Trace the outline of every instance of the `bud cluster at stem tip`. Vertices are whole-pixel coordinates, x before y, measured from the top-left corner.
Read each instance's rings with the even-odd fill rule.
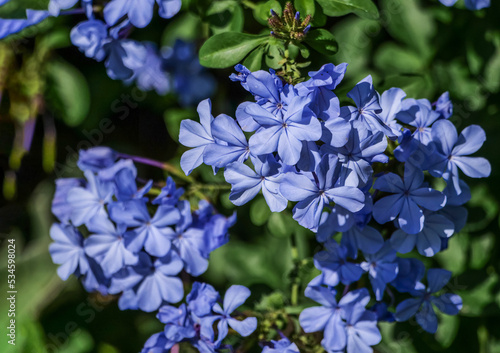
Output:
[[[271,16],[268,21],[271,31],[271,36],[282,39],[288,39],[302,41],[310,28],[311,15],[307,15],[302,21],[299,12],[295,10],[295,9],[291,2],[287,3],[283,12],[283,16],[281,18],[275,11],[271,9]]]

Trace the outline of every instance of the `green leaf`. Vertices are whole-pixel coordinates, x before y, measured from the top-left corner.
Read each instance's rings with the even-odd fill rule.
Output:
[[[72,65],[61,60],[47,62],[47,74],[52,83],[50,87],[50,95],[58,107],[59,114],[68,126],[76,126],[83,122],[89,112],[90,102],[90,93],[85,76]]]
[[[379,19],[379,14],[378,9],[372,0],[316,0],[322,7],[325,14],[329,16],[341,16],[345,15],[349,13],[353,13],[361,17],[369,19]]]
[[[284,212],[278,213],[272,213],[269,219],[268,226],[269,231],[273,236],[280,237],[288,237],[293,234],[294,226],[293,220],[292,220],[290,215]]]
[[[386,13],[391,14],[386,27],[392,37],[416,49],[422,55],[428,58],[433,50],[430,44],[430,40],[436,32],[436,26],[431,14],[420,7],[418,0],[382,0],[380,6]]]
[[[165,46],[172,46],[177,39],[181,39],[185,41],[193,41],[198,38],[201,31],[202,22],[201,22],[200,18],[188,12],[175,17],[172,22],[169,23],[162,35],[161,43]]]
[[[250,208],[250,218],[253,224],[259,226],[260,226],[266,223],[271,215],[271,212],[264,198],[259,198],[253,202]]]
[[[328,31],[324,29],[316,29],[309,32],[306,37],[304,42],[308,45],[313,49],[322,54],[328,56],[334,55],[338,50],[338,44],[336,40],[334,35]]]
[[[177,109],[169,109],[164,112],[164,119],[167,130],[170,136],[174,141],[178,141],[181,121],[185,119],[191,119],[196,116],[196,112],[191,109]]]
[[[255,35],[233,32],[225,32],[213,36],[206,41],[201,48],[199,54],[200,63],[204,66],[211,68],[224,68],[232,66],[238,63],[256,47],[268,41],[269,37],[268,35]]]
[[[262,61],[264,53],[264,46],[261,46],[251,52],[244,61],[243,64],[246,67],[251,71],[256,71],[260,69],[262,65]]]
[[[233,32],[240,32],[243,30],[244,18],[243,8],[234,0],[224,0],[213,2],[210,8],[208,9],[205,20],[210,23],[212,31],[215,34],[232,31]]]
[[[259,23],[263,25],[267,25],[267,21],[270,16],[270,10],[273,9],[277,14],[281,15],[282,13],[282,7],[279,1],[275,0],[271,0],[266,2],[265,2],[257,4],[257,5],[253,11],[254,17]]]
[[[470,259],[470,268],[475,269],[480,269],[484,267],[488,262],[494,249],[494,234],[490,232],[481,236],[478,236],[471,238],[470,246],[471,250]]]
[[[450,346],[457,335],[459,326],[460,320],[458,316],[445,315],[438,311],[437,310],[437,315],[439,319],[439,324],[438,329],[436,333],[436,340],[440,343],[442,347],[446,348]]]
[[[283,54],[285,50],[285,47],[282,41],[278,39],[271,37],[268,42],[266,55],[265,60],[267,66],[276,70],[282,67],[280,63],[283,59]]]
[[[401,73],[415,73],[420,71],[425,65],[425,61],[416,53],[410,49],[401,47],[394,43],[389,42],[389,43],[382,44],[374,56],[375,66],[383,72],[390,73],[400,72]]]
[[[302,18],[304,18],[308,15],[312,15],[310,16],[314,18],[315,12],[315,8],[316,8],[314,0],[295,0],[294,3],[296,10],[300,12]]]

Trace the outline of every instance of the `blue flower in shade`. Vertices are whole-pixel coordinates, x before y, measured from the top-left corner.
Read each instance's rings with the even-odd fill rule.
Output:
[[[317,167],[314,173],[302,174],[288,173],[285,178],[280,187],[281,194],[287,199],[291,201],[298,201],[293,210],[293,218],[298,221],[301,225],[314,231],[318,229],[323,208],[332,201],[348,210],[354,212],[360,211],[364,206],[365,197],[363,192],[357,188],[346,186],[336,186],[340,171],[340,165],[336,156],[332,155],[325,155]]]
[[[436,150],[432,157],[434,159],[428,169],[432,176],[441,177],[448,182],[452,183],[453,187],[457,190],[457,194],[461,194],[458,171],[459,168],[468,176],[474,178],[480,178],[489,176],[491,172],[491,165],[485,158],[479,157],[467,157],[480,149],[486,139],[485,131],[477,125],[473,125],[466,127],[458,137],[454,124],[447,120],[442,120],[435,123],[432,129],[432,137],[436,146]]]
[[[182,155],[180,164],[183,171],[188,175],[197,167],[203,163],[204,153],[207,146],[216,143],[212,135],[211,125],[214,119],[211,113],[211,102],[209,98],[199,103],[197,110],[200,118],[200,123],[190,120],[183,120],[180,125],[179,142],[183,145],[189,147],[193,147],[193,149],[187,151]]]
[[[229,79],[234,82],[240,82],[243,87],[247,90],[248,90],[248,85],[247,87],[246,80],[247,78],[252,72],[247,68],[241,64],[237,64],[234,68],[237,73],[238,74],[232,73],[229,77]]]
[[[290,342],[286,337],[276,341],[272,340],[271,342],[272,348],[271,346],[267,346],[263,348],[262,353],[301,353],[296,345],[297,344]]]
[[[164,333],[166,338],[173,343],[179,342],[187,338],[193,338],[196,334],[196,332],[192,320],[190,319],[188,311],[185,304],[181,304],[179,307],[169,306],[161,306],[158,312],[157,317],[161,322],[165,324]]]
[[[103,60],[105,56],[105,52],[102,46],[108,41],[108,30],[106,24],[99,20],[92,19],[80,23],[71,30],[71,42],[89,58],[94,58],[99,61]]]
[[[56,189],[54,197],[52,201],[52,205],[51,210],[54,215],[58,218],[60,222],[64,223],[68,223],[70,221],[72,210],[67,201],[67,195],[70,190],[75,187],[84,187],[84,180],[79,178],[62,178],[55,181]]]
[[[366,261],[361,263],[361,268],[369,274],[370,281],[377,301],[381,301],[387,284],[393,281],[396,277],[398,273],[398,265],[396,261],[396,253],[389,242],[386,242],[384,246],[377,252],[373,254],[364,254]]]
[[[315,254],[314,257],[314,261],[315,267],[319,269],[323,274],[323,278],[322,280],[323,284],[333,287],[337,286],[340,283],[347,285],[358,280],[363,273],[363,270],[358,263],[352,263],[347,261],[347,249],[344,247],[338,244],[333,239],[329,239],[324,245],[326,249]]]
[[[171,77],[163,68],[163,60],[156,46],[152,43],[147,42],[143,44],[146,51],[146,56],[142,64],[136,67],[135,68],[132,76],[123,82],[128,83],[135,82],[138,88],[145,91],[155,90],[160,95],[164,95],[171,91]]]
[[[205,236],[205,244],[202,250],[204,256],[208,258],[210,252],[215,250],[228,242],[229,238],[228,229],[233,226],[236,222],[236,213],[233,213],[230,217],[226,217],[220,214],[216,214],[212,215],[208,221],[204,226]]]
[[[117,152],[107,147],[95,147],[84,150],[83,149],[79,151],[79,158],[77,164],[79,169],[83,171],[90,170],[94,172],[98,172],[103,169],[113,166],[118,157]]]
[[[99,171],[98,175],[102,180],[109,181],[113,181],[115,186],[115,195],[118,201],[125,201],[142,198],[152,187],[152,180],[148,181],[141,189],[138,189],[136,181],[137,173],[135,166],[131,160],[120,160],[113,166]]]
[[[350,98],[355,102],[356,107],[350,106],[341,107],[341,116],[346,117],[350,120],[358,120],[365,126],[368,131],[381,131],[387,136],[392,139],[397,139],[391,128],[387,126],[379,116],[382,111],[382,107],[380,106],[378,93],[374,90],[371,76],[368,76],[358,83],[347,95]]]
[[[434,106],[434,110],[439,113],[442,118],[447,119],[451,117],[453,113],[453,104],[449,97],[449,92],[444,92],[433,105]]]
[[[90,171],[86,171],[84,174],[88,183],[86,187],[74,187],[69,190],[67,196],[67,202],[71,210],[71,221],[76,227],[87,223],[94,218],[107,218],[107,213],[105,207],[112,199],[114,191],[113,183],[109,182],[103,181]]]
[[[420,281],[425,275],[425,267],[423,263],[419,260],[414,258],[397,258],[398,270],[398,274],[395,280],[390,283],[396,290],[402,293],[410,292],[416,289],[421,289],[425,287]]]
[[[347,249],[347,256],[354,258],[357,258],[358,249],[362,251],[367,254],[374,253],[378,251],[383,246],[384,242],[383,238],[379,231],[372,227],[367,225],[363,226],[362,224],[355,224],[352,228],[342,234],[341,245]]]
[[[139,253],[139,260],[138,264],[127,268],[116,275],[112,279],[112,284],[110,288],[110,293],[115,294],[124,291],[119,300],[119,306],[121,310],[130,309],[139,309],[146,312],[151,312],[156,310],[164,303],[175,303],[179,301],[183,298],[183,288],[182,281],[176,275],[183,269],[183,263],[176,253],[172,251],[166,256],[155,260],[143,252]]]
[[[373,174],[372,163],[377,162],[384,163],[388,163],[388,157],[383,154],[387,147],[387,140],[385,136],[381,131],[371,135],[366,129],[365,126],[358,121],[353,121],[348,141],[343,147],[337,148],[326,145],[321,149],[326,153],[331,153],[337,155],[342,166],[340,172],[339,183],[346,186],[361,187],[365,186],[368,182]]]
[[[111,79],[118,80],[127,80],[134,76],[135,71],[141,69],[144,65],[147,59],[148,53],[147,48],[141,43],[128,39],[121,40],[113,40],[103,46],[106,54],[105,65],[108,75]]]
[[[401,110],[396,116],[398,120],[404,123],[415,127],[416,129],[412,136],[423,145],[427,145],[432,141],[431,130],[430,126],[440,117],[439,113],[432,110],[431,104],[428,100],[424,99],[417,100],[413,99],[407,99],[403,102],[403,106]]]
[[[471,10],[478,10],[489,7],[490,5],[490,0],[465,0],[465,4],[468,9]],[[452,6],[458,1],[456,0],[439,0],[443,5],[448,6]]]
[[[235,161],[242,163],[249,157],[250,152],[247,140],[241,129],[234,119],[224,114],[221,114],[214,119],[211,126],[212,135],[217,142],[214,144],[209,144],[204,151],[204,163],[217,168],[222,168]]]
[[[204,251],[206,240],[205,238],[206,234],[204,228],[197,228],[192,226],[192,216],[189,201],[185,200],[180,202],[178,207],[180,211],[181,216],[175,227],[175,231],[170,235],[173,247],[183,261],[185,270],[194,276],[198,276],[205,272],[208,266],[208,261]]]
[[[43,11],[35,10],[28,9],[26,12],[26,19],[8,19],[0,18],[0,40],[12,34],[18,33],[26,28],[37,24],[49,17],[49,11]]]
[[[92,221],[88,225],[88,230],[92,233],[89,237],[85,239],[84,244],[85,251],[87,255],[97,260],[101,267],[105,276],[109,278],[115,273],[127,265],[135,265],[138,261],[138,256],[126,248],[123,236],[125,227],[116,227],[107,219]]]
[[[378,115],[386,125],[392,129],[393,133],[399,136],[401,133],[401,125],[396,121],[396,116],[402,108],[402,100],[406,97],[406,93],[402,89],[394,87],[382,93],[380,97],[380,105],[383,111]]]
[[[454,232],[454,223],[443,215],[429,212],[425,214],[425,219],[423,228],[418,234],[408,234],[400,229],[395,231],[392,235],[390,241],[391,244],[394,249],[401,253],[407,253],[413,250],[415,246],[421,255],[429,257],[434,256],[437,252],[441,251],[442,239],[451,237]]]
[[[83,238],[80,232],[73,226],[54,223],[50,230],[50,236],[54,241],[54,243],[50,244],[49,249],[52,259],[55,264],[61,265],[57,270],[59,277],[63,280],[67,280],[70,275],[73,274],[80,276],[86,274],[89,269],[89,264],[83,246]]]
[[[335,352],[344,351],[347,345],[347,353],[353,353],[360,352],[364,353],[372,352],[371,346],[379,343],[381,339],[377,326],[376,314],[364,309],[370,298],[365,288],[347,293],[337,304],[335,297],[336,293],[334,289],[317,286],[308,286],[305,292],[305,296],[323,305],[304,309],[299,317],[300,324],[306,333],[324,331],[324,337],[321,343],[324,348],[330,352]]]
[[[446,202],[446,196],[440,192],[429,187],[425,186],[423,172],[417,169],[406,166],[404,181],[398,175],[391,173],[383,175],[376,180],[373,187],[378,190],[391,193],[391,195],[382,198],[374,204],[373,212],[373,216],[376,221],[381,224],[397,219],[399,227],[408,234],[417,234],[423,230],[425,217],[422,208],[434,211],[443,208]]]
[[[453,222],[454,226],[454,232],[457,233],[464,227],[467,221],[468,213],[467,209],[464,207],[460,207],[471,199],[471,194],[470,189],[466,183],[462,180],[459,181],[460,185],[461,193],[457,195],[457,192],[452,185],[447,185],[443,191],[443,192],[447,197],[447,203],[445,207],[437,212],[436,213],[444,216],[448,219]],[[447,249],[447,243],[449,238],[445,238],[441,238],[443,246],[441,250]]]
[[[197,282],[194,282],[190,293],[186,296],[186,301],[188,304],[188,309],[196,315],[196,316],[201,317],[209,315],[212,311],[213,305],[218,301],[220,296],[218,292],[209,284]]]
[[[277,151],[281,159],[285,164],[292,165],[296,164],[299,160],[302,147],[302,141],[316,141],[320,139],[322,134],[322,129],[320,123],[311,110],[307,107],[310,102],[309,98],[305,97],[295,96],[290,102],[283,116],[274,115],[262,107],[257,104],[248,105],[244,110],[261,126],[249,140],[250,150],[254,155],[262,155],[272,153]]]
[[[285,209],[287,205],[287,200],[280,194],[280,184],[285,176],[280,173],[281,166],[272,155],[263,156],[264,161],[258,158],[254,159],[255,171],[246,165],[236,162],[228,165],[224,172],[224,176],[227,182],[231,184],[231,192],[229,198],[235,205],[243,205],[255,197],[261,190],[268,205],[273,212],[279,212]]]
[[[172,78],[174,91],[178,94],[179,103],[184,106],[191,106],[200,102],[200,101],[209,97],[214,93],[216,86],[216,82],[214,78],[199,62],[195,43],[176,40],[172,48],[162,48],[162,54],[164,59],[163,64],[163,68],[168,72]]]
[[[451,277],[451,272],[441,269],[429,269],[427,274],[428,286],[425,288],[411,291],[410,294],[416,298],[406,299],[397,306],[395,315],[396,321],[406,321],[415,316],[417,323],[426,331],[430,333],[435,333],[438,325],[437,317],[432,306],[433,303],[441,312],[450,315],[456,315],[462,309],[462,299],[458,295],[450,293],[446,293],[439,296],[432,295],[441,290],[449,281]]]
[[[148,254],[158,257],[165,256],[169,251],[171,247],[171,239],[174,234],[174,230],[169,226],[178,222],[180,218],[180,212],[175,208],[168,205],[159,206],[156,211],[155,215],[151,217],[148,211],[145,200],[139,199],[110,205],[110,216],[116,223],[125,225],[129,228],[134,228],[125,232],[125,243],[127,248],[135,253],[139,252],[143,247]]]
[[[130,21],[135,27],[142,28],[146,27],[152,20],[155,1],[153,0],[113,0],[104,7],[104,17],[107,24],[111,26],[115,24],[123,17],[127,15]],[[159,13],[162,18],[172,18],[180,9],[182,4],[180,0],[156,0],[156,1],[160,7]]]
[[[207,316],[201,319],[201,333],[206,337],[214,337],[213,325],[215,321],[221,320],[217,323],[218,335],[216,345],[221,343],[228,333],[228,327],[230,327],[244,337],[249,336],[257,327],[257,319],[254,317],[245,318],[242,322],[231,317],[232,313],[247,300],[251,293],[249,289],[240,285],[232,285],[226,292],[224,298],[222,308],[217,302],[214,306],[213,311],[219,315],[213,315]]]

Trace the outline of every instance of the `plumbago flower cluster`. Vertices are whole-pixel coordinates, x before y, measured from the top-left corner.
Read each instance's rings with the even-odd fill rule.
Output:
[[[94,6],[92,0],[51,0],[47,10],[26,10],[26,19],[0,19],[0,39],[37,24],[50,17],[57,17],[61,15],[84,15],[88,18],[76,25],[71,31],[71,42],[88,57],[104,63],[109,77],[116,80],[121,80],[128,84],[135,83],[143,91],[155,90],[160,96],[175,91],[179,96],[180,104],[191,105],[211,95],[215,85],[214,79],[199,63],[194,44],[177,40],[173,47],[165,47],[160,50],[152,42],[139,42],[128,38],[133,28],[144,28],[151,22],[155,9],[155,2],[151,0],[113,0],[107,3],[102,11],[102,19],[98,18],[100,6]],[[181,0],[156,0],[159,16],[168,19],[178,13],[181,7]],[[4,5],[12,0],[2,0],[0,6]],[[79,4],[79,8],[73,8]]]
[[[184,296],[183,283],[177,275],[183,270],[193,276],[199,276],[207,270],[209,253],[228,242],[228,228],[235,223],[235,215],[228,218],[215,212],[214,208],[206,201],[200,201],[198,209],[192,211],[188,201],[180,199],[184,192],[183,188],[177,188],[170,176],[157,198],[151,199],[146,196],[152,185],[150,180],[141,189],[136,185],[137,171],[131,158],[104,147],[97,147],[86,151],[81,151],[78,166],[84,173],[86,179],[74,178],[57,179],[52,211],[59,221],[51,226],[50,235],[54,241],[49,247],[54,263],[59,264],[58,274],[65,281],[72,273],[81,279],[86,291],[99,291],[102,295],[122,293],[118,303],[121,309],[137,309],[148,312],[156,311],[162,304],[179,302]]]
[[[251,72],[242,65],[235,66],[238,73],[230,77],[253,95],[256,101],[239,104],[235,119],[223,114],[213,118],[209,99],[198,105],[200,121],[182,120],[179,141],[192,149],[184,152],[180,165],[187,175],[203,163],[212,167],[215,173],[223,167],[225,180],[231,184],[230,200],[236,205],[246,204],[261,191],[271,211],[280,212],[286,208],[289,201],[296,202],[293,208],[293,218],[301,225],[313,231],[325,249],[314,256],[314,264],[322,273],[307,286],[305,296],[320,304],[302,311],[299,320],[305,333],[324,331],[322,345],[329,352],[372,352],[372,347],[382,339],[376,324],[380,321],[406,321],[413,317],[426,332],[435,333],[438,325],[433,305],[445,314],[456,315],[463,305],[459,295],[442,292],[452,273],[442,269],[426,269],[418,258],[399,258],[398,253],[408,253],[415,249],[423,256],[430,257],[447,248],[449,238],[464,226],[468,211],[461,206],[471,198],[469,188],[461,178],[459,171],[472,178],[488,177],[492,168],[485,158],[468,156],[479,150],[485,140],[485,132],[477,125],[468,126],[459,134],[449,119],[454,108],[446,92],[432,105],[427,99],[408,99],[402,89],[392,88],[380,94],[374,89],[370,75],[358,83],[347,95],[355,104],[341,107],[334,91],[343,79],[348,64],[326,64],[319,71],[309,72],[309,80],[295,85],[286,84],[272,71]],[[439,189],[433,187],[431,176],[445,180],[446,187]],[[372,292],[355,284],[365,276],[369,279]],[[409,298],[395,304],[394,290]]]
[[[481,9],[490,7],[490,0],[465,0],[465,5],[467,9],[472,10],[479,10]],[[458,0],[439,0],[442,4],[449,7],[454,5],[456,4]]]

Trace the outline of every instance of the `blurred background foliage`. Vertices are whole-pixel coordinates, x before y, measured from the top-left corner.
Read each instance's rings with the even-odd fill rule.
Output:
[[[72,17],[63,17],[46,21],[0,43],[0,156],[2,195],[0,201],[0,232],[3,239],[16,238],[17,260],[17,346],[11,347],[4,335],[0,340],[0,352],[39,353],[138,352],[149,335],[162,329],[154,314],[118,310],[115,298],[86,293],[75,278],[62,283],[48,254],[49,228],[53,220],[50,210],[55,178],[77,176],[76,150],[97,145],[106,145],[125,153],[140,155],[177,164],[183,151],[177,142],[180,120],[187,118],[197,119],[195,107],[181,107],[174,95],[160,96],[109,79],[102,64],[84,57],[69,41],[69,29],[81,19]],[[312,26],[326,30],[308,41],[295,57],[308,66],[299,68],[303,73],[317,69],[326,62],[349,63],[346,77],[336,91],[342,103],[347,102],[345,94],[360,80],[370,73],[379,92],[394,86],[403,88],[409,97],[435,100],[443,91],[449,91],[456,110],[452,119],[459,131],[469,124],[479,124],[486,130],[488,139],[479,153],[491,161],[494,170],[488,180],[467,180],[472,189],[468,225],[450,241],[450,248],[427,262],[428,267],[441,266],[453,272],[455,278],[449,288],[463,296],[464,308],[457,317],[443,316],[437,334],[433,336],[420,330],[416,323],[382,324],[383,342],[375,348],[377,352],[463,352],[500,353],[500,244],[499,237],[500,162],[496,143],[500,138],[500,1],[493,1],[491,8],[477,12],[465,11],[462,1],[452,8],[443,7],[437,0],[355,0],[360,8],[345,5],[346,1],[296,0],[294,4],[303,15],[312,14]],[[235,283],[249,286],[257,310],[269,312],[262,320],[275,323],[290,313],[290,298],[298,295],[299,306],[309,304],[301,295],[304,286],[315,274],[310,258],[319,248],[312,234],[292,221],[290,210],[272,215],[259,197],[251,203],[237,209],[238,221],[231,231],[231,242],[213,253],[208,271],[202,278],[222,290]],[[217,80],[217,93],[212,97],[214,115],[221,113],[234,114],[237,104],[250,98],[248,93],[227,79],[234,63],[241,61],[254,69],[276,68],[291,57],[268,34],[266,23],[271,7],[281,14],[285,1],[183,0],[183,11],[169,21],[156,18],[148,29],[132,32],[132,38],[170,45],[178,38],[196,42],[199,49],[210,36],[212,42],[204,46],[199,57],[206,66],[226,68],[211,70]],[[243,32],[255,42],[239,41],[247,46],[219,65],[210,62],[210,55],[221,49],[216,40],[241,38]],[[227,189],[206,194],[222,213],[231,214],[236,208],[229,202]],[[214,176],[209,168],[200,167],[193,176],[207,183],[222,183],[221,174]],[[1,250],[0,289],[5,294],[7,273],[6,264],[7,245],[4,240]],[[165,178],[161,171],[141,166],[139,176],[160,181]],[[9,8],[0,8],[0,17],[9,17],[31,1],[19,0]],[[0,327],[7,327],[6,300],[0,302]],[[25,140],[31,128],[33,132],[32,142]]]

